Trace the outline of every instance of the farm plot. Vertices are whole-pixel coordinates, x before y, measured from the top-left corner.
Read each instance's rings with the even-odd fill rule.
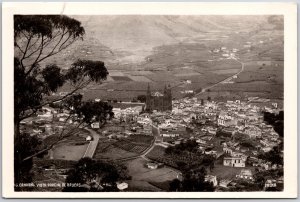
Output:
[[[88,144],[77,145],[75,144],[60,144],[53,148],[52,153],[53,160],[54,159],[72,160],[77,161],[82,158],[87,148]]]
[[[135,81],[140,82],[152,82],[150,79],[144,76],[139,76],[130,75],[128,76],[131,80]]]
[[[240,71],[240,69],[220,69],[218,70],[211,71],[214,73],[217,74],[234,74]]]
[[[109,75],[112,76],[125,76],[125,74],[123,72],[119,71],[115,71],[109,70]]]
[[[146,150],[150,145],[153,140],[153,138],[152,136],[138,135],[133,135],[125,139],[121,139],[114,143],[114,146],[122,149],[126,151],[133,152],[135,153],[140,154]]]
[[[132,135],[127,138],[130,141],[137,143],[143,143],[147,145],[150,145],[153,140],[153,136],[143,135]]]
[[[109,149],[107,148],[115,142],[113,141],[99,141],[95,152],[94,158],[95,158],[99,157],[97,155],[106,151],[106,149]]]
[[[246,168],[243,168],[231,167],[220,165],[215,165],[215,166],[211,172],[209,173],[212,175],[214,175],[218,177],[216,178],[225,179],[233,179],[237,176],[236,175],[240,174],[241,170]],[[245,169],[250,169],[254,174],[254,170],[256,170],[252,167],[248,167]]]
[[[138,70],[140,71],[135,71],[125,72],[123,72],[129,74],[127,75],[138,76],[143,76],[153,74],[153,72],[152,71]]]
[[[154,82],[175,82],[179,80],[175,77],[174,76],[171,72],[163,71],[157,71],[155,72],[154,73],[150,75],[146,75],[147,79],[148,78]]]
[[[132,176],[132,180],[128,181],[129,185],[129,187],[133,186],[144,185],[148,185],[143,189],[150,189],[152,188],[151,184],[162,183],[162,182],[171,181],[174,179],[176,179],[179,172],[173,169],[166,167],[159,168],[153,170],[146,167],[145,165],[147,161],[141,158],[136,158],[138,159],[131,160],[126,162],[126,166],[128,170],[130,175]],[[164,190],[167,191],[169,190]]]
[[[121,140],[120,140],[115,143],[114,142],[114,146],[124,150],[126,151],[133,152],[139,154],[146,150],[148,146],[144,145],[140,145],[132,143],[127,141]]]
[[[127,76],[111,76],[111,78],[115,81],[133,81]]]
[[[109,145],[105,150],[101,152],[96,150],[94,157],[96,159],[105,159],[116,160],[126,158],[137,156],[137,154],[132,152],[126,151],[120,148],[116,147],[113,145]]]
[[[184,76],[197,76],[201,75],[201,73],[188,69],[174,69],[176,70],[172,71],[174,75],[175,76],[179,76],[177,77]]]

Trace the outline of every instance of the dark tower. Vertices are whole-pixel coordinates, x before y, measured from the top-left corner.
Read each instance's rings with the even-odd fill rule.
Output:
[[[172,96],[171,87],[169,83],[167,90],[167,100],[168,100],[167,104],[168,102],[167,106],[167,110],[172,110]]]
[[[148,82],[147,92],[146,97],[146,111],[152,111],[151,102],[151,95],[150,86]]]
[[[154,110],[161,111],[165,111],[172,110],[172,102],[171,87],[169,86],[165,86],[164,90],[162,95],[159,95],[159,93],[155,95],[151,95],[150,87],[148,83],[148,86],[146,98],[146,111],[148,111],[150,112]]]

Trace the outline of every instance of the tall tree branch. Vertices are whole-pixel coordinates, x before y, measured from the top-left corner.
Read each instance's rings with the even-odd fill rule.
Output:
[[[37,67],[36,66],[37,62],[41,55],[43,51],[44,36],[42,36],[41,43],[42,44],[41,47],[39,54],[35,60],[32,64],[30,69],[25,73],[25,76],[28,76],[33,69]]]
[[[49,104],[61,101],[72,95],[77,91],[87,86],[91,81],[91,79],[88,80],[79,85],[73,90],[69,93],[62,97],[58,99],[46,102],[34,107],[29,108],[31,109],[39,109],[44,106]],[[20,120],[24,120],[25,118],[22,117]],[[34,114],[34,112],[33,112],[32,111],[31,116]],[[26,116],[26,118],[30,117],[30,116]]]
[[[55,141],[50,145],[44,149],[41,150],[37,152],[36,153],[24,158],[22,161],[23,161],[23,162],[33,158],[34,157],[38,156],[38,155],[42,154],[47,151],[53,148],[53,146],[54,146],[67,138],[73,135],[73,132],[81,126],[84,122],[83,121],[74,128],[69,131],[66,135],[62,136]]]

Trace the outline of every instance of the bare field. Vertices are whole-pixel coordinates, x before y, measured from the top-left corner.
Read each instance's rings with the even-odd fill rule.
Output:
[[[100,159],[107,159],[116,160],[124,158],[132,157],[137,155],[136,153],[130,152],[124,150],[119,148],[112,145],[109,146],[109,147],[105,149],[106,150],[101,153],[95,153],[95,158]]]
[[[81,145],[69,144],[65,144],[57,145],[53,150],[53,158],[55,159],[72,160],[77,161],[83,157],[88,145],[88,141],[86,144]]]
[[[177,172],[172,169],[165,167],[160,168],[156,169],[153,170],[145,167],[145,165],[147,161],[141,158],[139,158],[126,162],[125,166],[126,165],[127,166],[129,173],[132,177],[132,181],[129,181],[129,186],[133,185],[137,186],[141,185],[147,185],[148,182],[161,182],[170,181],[177,178]],[[148,189],[152,188],[152,185],[148,185],[147,188]]]
[[[129,75],[131,76],[127,76],[132,80],[138,82],[149,82],[147,83],[152,82],[151,80],[144,76],[135,76]]]
[[[218,176],[216,177],[219,179],[231,179],[231,180],[235,178],[236,176],[237,175],[241,173],[239,172],[243,169],[248,169],[252,170],[253,175],[254,173],[254,168],[252,167],[241,168],[225,166],[221,165],[215,165],[214,169],[209,173],[212,175]]]

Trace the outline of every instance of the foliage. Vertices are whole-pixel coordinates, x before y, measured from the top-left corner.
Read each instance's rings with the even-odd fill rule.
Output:
[[[179,179],[174,179],[174,180],[170,182],[170,191],[193,192],[199,191],[202,192],[213,192],[214,190],[213,184],[210,182],[206,182],[204,179],[204,177],[206,173],[202,168],[199,172],[188,172],[183,175],[183,180],[181,181],[177,180]]]
[[[14,48],[15,52],[14,63],[14,114],[15,136],[15,145],[18,147],[23,144],[23,134],[20,133],[20,122],[23,120],[36,114],[36,112],[44,106],[66,100],[63,105],[68,105],[71,112],[67,120],[76,116],[79,122],[78,127],[83,124],[89,124],[95,121],[105,124],[106,120],[113,117],[112,108],[105,103],[96,103],[91,101],[83,102],[81,96],[75,93],[92,82],[101,83],[108,75],[107,69],[102,61],[77,60],[66,70],[48,61],[45,63],[46,60],[68,48],[76,41],[83,38],[85,32],[80,22],[67,16],[59,15],[14,15]],[[17,182],[21,182],[21,173],[24,178],[26,174],[22,170],[27,160],[29,165],[33,157],[41,155],[53,147],[54,144],[71,135],[73,129],[68,131],[64,129],[57,140],[49,145],[34,151],[29,147],[23,147],[22,153],[15,151],[15,160],[18,161],[15,165],[15,177]],[[52,94],[65,84],[71,85],[73,89],[64,96],[52,100]],[[29,166],[23,169],[29,170]]]
[[[260,189],[263,189],[265,184],[266,180],[271,179],[275,179],[279,178],[283,176],[283,169],[279,169],[275,170],[266,170],[262,171],[256,170],[255,174],[254,175],[254,181]]]
[[[256,191],[260,191],[262,190],[257,183],[254,183],[250,181],[244,180],[240,179],[242,180],[235,181],[236,183],[236,184],[234,187],[230,187],[229,191],[230,190],[232,192],[240,192],[249,191],[247,192]]]
[[[268,112],[263,112],[264,117],[264,121],[273,126],[275,131],[279,134],[279,136],[283,137],[284,135],[284,112],[282,111],[280,111],[279,114],[275,114]]]
[[[194,140],[187,140],[187,142],[181,142],[180,144],[166,148],[165,152],[167,153],[165,154],[171,154],[173,153],[178,154],[184,151],[192,152],[196,152],[198,149],[198,143]]]
[[[245,147],[252,149],[256,148],[255,147],[255,142],[251,140],[245,140],[241,142],[240,141],[240,146]]]
[[[19,141],[15,144],[14,149],[14,166],[15,184],[18,185],[18,183],[28,183],[32,182],[32,178],[33,176],[31,172],[30,173],[33,163],[32,158],[28,161],[23,162],[18,159],[20,158],[24,158],[36,152],[38,149],[41,143],[37,137],[33,136],[28,135],[30,134],[22,134],[22,135]],[[23,192],[25,188],[22,188]],[[21,189],[20,186],[19,189]]]
[[[139,102],[145,103],[146,101],[146,95],[138,95],[137,98],[137,100],[141,101]]]
[[[216,137],[220,137],[231,138],[232,136],[232,134],[227,132],[221,131],[223,130],[218,129],[216,133]]]
[[[282,149],[283,145],[282,143],[277,146],[273,147],[272,150],[266,153],[259,154],[258,158],[263,159],[272,163],[273,164],[283,165],[283,156],[281,152],[283,148]]]
[[[74,168],[69,171],[68,176],[66,180],[66,185],[79,184],[79,186],[66,186],[63,191],[66,192],[76,192],[99,191],[118,191],[116,182],[122,178],[116,167],[112,164],[106,162],[98,161],[88,158],[83,158],[77,162]]]

